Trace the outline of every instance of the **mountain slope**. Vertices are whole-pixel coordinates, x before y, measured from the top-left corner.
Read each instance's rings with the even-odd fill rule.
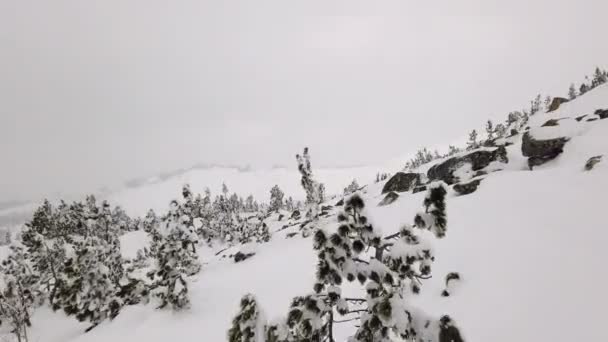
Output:
[[[504,170],[487,175],[475,193],[458,197],[451,189],[447,201],[449,226],[447,237],[434,243],[436,258],[432,279],[425,282],[420,296],[412,300],[434,316],[449,313],[461,328],[467,341],[607,341],[608,332],[603,326],[608,294],[604,288],[608,277],[604,264],[608,257],[608,233],[605,228],[603,193],[608,187],[608,120],[577,122],[571,119],[554,129],[568,133],[570,139],[560,157],[530,171],[521,151],[521,137],[513,139],[515,144],[507,147],[509,163],[502,166]],[[128,307],[112,322],[106,322],[86,334],[82,332],[86,326],[47,309],[39,309],[34,316],[30,340],[47,342],[158,341],[223,341],[240,299],[246,292],[255,294],[267,317],[273,319],[286,314],[290,300],[295,296],[311,292],[316,262],[311,240],[297,236],[286,240],[286,235],[298,231],[293,227],[276,232],[269,243],[252,246],[258,254],[238,265],[224,257],[230,250],[215,256],[217,249],[201,248],[201,259],[205,264],[201,273],[191,281],[192,310],[178,313],[156,310],[154,305]],[[421,206],[424,193],[402,193],[397,201],[387,206],[380,206],[382,184],[369,184],[363,192],[372,222],[385,233],[397,232],[402,223],[408,223]],[[608,86],[602,86],[554,112],[533,116],[531,126],[538,127],[550,118],[574,118],[608,106]],[[164,192],[158,188],[117,196],[116,200],[134,208],[155,206],[147,200]],[[446,273],[460,272],[463,281],[450,298],[440,297]],[[123,245],[132,251],[143,245],[141,236],[123,236]],[[590,157],[602,154],[606,158],[590,171],[583,171],[584,164]],[[338,327],[337,341],[344,341],[352,327],[347,324]],[[321,220],[320,225],[333,229],[335,216]],[[278,231],[284,223],[274,220],[271,225],[271,231]],[[361,288],[350,284],[345,292],[355,294]],[[181,183],[172,184],[171,192],[178,192]],[[292,190],[300,184],[296,176],[293,181]],[[199,184],[192,184],[193,190],[202,191]],[[166,204],[169,197],[159,198]]]

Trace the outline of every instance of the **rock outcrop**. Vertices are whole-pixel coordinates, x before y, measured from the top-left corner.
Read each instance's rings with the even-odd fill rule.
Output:
[[[603,156],[602,155],[598,155],[598,156],[591,157],[586,163],[584,168],[587,172],[588,171],[592,170],[595,166],[597,164],[602,161]]]
[[[382,194],[390,192],[405,192],[410,190],[421,183],[421,174],[417,173],[409,173],[399,172],[392,176],[383,187]]]
[[[508,163],[507,152],[504,146],[501,146],[493,151],[476,151],[460,157],[454,157],[435,165],[428,170],[427,175],[430,181],[441,180],[451,185],[459,181],[453,172],[466,164],[471,164],[471,171],[478,171],[486,167],[491,163],[496,161],[504,163]]]
[[[460,195],[465,195],[470,194],[476,191],[481,182],[481,178],[467,183],[461,183],[454,185],[453,189]]]
[[[547,112],[551,112],[557,110],[560,106],[560,105],[569,101],[568,99],[560,97],[554,97],[552,101]]]
[[[536,166],[542,165],[548,161],[555,159],[557,156],[563,152],[563,147],[570,138],[564,137],[559,137],[541,140],[533,137],[532,133],[526,132],[522,139],[522,152],[524,156],[528,157],[528,165],[531,170]]]
[[[399,196],[396,192],[392,191],[388,193],[387,194],[384,198],[379,204],[379,206],[384,206],[389,205],[396,201],[399,197]]]
[[[594,112],[595,115],[599,116],[600,119],[604,119],[608,118],[608,109],[599,109]]]
[[[559,120],[557,119],[550,119],[541,126],[542,127],[547,127],[558,126],[559,124]]]

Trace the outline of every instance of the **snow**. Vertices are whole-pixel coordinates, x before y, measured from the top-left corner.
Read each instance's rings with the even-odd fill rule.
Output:
[[[591,156],[608,154],[608,120],[578,123],[572,120],[562,120],[563,127],[546,130],[548,134],[567,134],[571,139],[565,146],[563,154],[553,161],[529,171],[521,154],[521,139],[508,148],[509,163],[498,165],[504,170],[488,174],[477,191],[467,196],[455,196],[450,189],[447,200],[448,226],[446,238],[440,239],[425,236],[432,244],[436,261],[433,265],[433,278],[425,282],[420,296],[411,298],[413,304],[435,318],[448,313],[461,329],[466,341],[608,341],[608,331],[604,326],[608,296],[605,285],[608,280],[605,263],[608,258],[608,233],[606,229],[604,192],[608,189],[608,162],[605,158],[591,171],[583,171],[584,164]],[[238,311],[240,299],[247,293],[255,295],[261,310],[271,321],[286,315],[292,297],[312,292],[316,261],[311,238],[285,238],[295,227],[277,232],[285,222],[270,222],[270,232],[276,232],[269,243],[243,247],[256,252],[256,256],[239,263],[215,253],[222,247],[200,247],[203,271],[190,281],[191,310],[177,313],[155,309],[154,304],[126,307],[113,322],[105,322],[88,333],[82,333],[86,325],[44,308],[35,311],[29,341],[59,342],[196,341],[224,341],[232,319]],[[196,171],[162,182],[114,194],[111,198],[132,213],[145,213],[150,207],[165,211],[170,199],[178,196],[182,183],[189,182],[196,193],[208,185],[216,194],[223,179],[230,189],[267,195],[272,185],[277,184],[289,195],[301,192],[297,170],[279,169],[262,176],[254,171],[237,173],[225,170]],[[366,202],[366,213],[377,230],[387,234],[395,233],[404,224],[408,224],[421,209],[425,193],[403,194],[392,205],[378,206],[383,183],[370,183],[361,195]],[[597,108],[608,108],[608,86],[602,86],[552,113],[534,115],[530,121],[537,127],[549,119],[591,114]],[[371,167],[318,173],[318,180],[329,183],[331,191],[338,192],[356,177],[361,185],[371,180],[379,169]],[[133,232],[121,237],[123,255],[132,256],[147,243],[143,232]],[[446,274],[457,271],[461,277],[451,297],[442,297]],[[363,288],[355,283],[342,287],[344,296],[361,296]],[[353,325],[344,324],[336,328],[337,341],[344,342]],[[335,217],[328,217],[318,224],[330,231],[336,228]]]
[[[531,129],[530,132],[533,138],[537,140],[547,140],[564,137],[569,137],[578,136],[584,133],[585,129],[593,124],[592,123],[582,122],[578,122],[574,119],[566,118],[559,121],[557,126],[536,127]]]

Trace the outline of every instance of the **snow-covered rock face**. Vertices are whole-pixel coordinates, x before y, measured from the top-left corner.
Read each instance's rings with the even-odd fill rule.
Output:
[[[479,171],[487,167],[494,162],[508,163],[507,150],[502,146],[492,150],[478,150],[459,157],[454,157],[433,166],[428,170],[427,175],[429,180],[441,180],[449,184],[457,183],[462,177],[467,179],[472,177],[475,171]]]

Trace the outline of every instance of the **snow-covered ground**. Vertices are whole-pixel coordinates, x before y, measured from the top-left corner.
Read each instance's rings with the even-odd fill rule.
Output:
[[[529,171],[519,143],[507,147],[510,162],[502,171],[489,174],[473,194],[458,197],[451,191],[447,201],[449,229],[445,239],[435,241],[436,262],[433,267],[433,278],[424,284],[421,295],[412,300],[433,315],[449,314],[455,319],[468,341],[608,341],[608,330],[603,326],[608,302],[606,262],[608,258],[608,233],[603,210],[607,204],[603,196],[608,189],[608,120],[584,121],[565,124],[571,137],[562,154],[555,160]],[[310,292],[313,286],[316,258],[310,238],[285,238],[295,227],[274,233],[271,242],[256,246],[256,256],[238,264],[215,253],[216,249],[200,247],[203,271],[190,283],[192,309],[177,314],[167,310],[156,310],[154,304],[126,307],[114,321],[104,323],[88,333],[82,333],[86,325],[44,308],[35,312],[29,341],[42,342],[105,342],[226,341],[226,334],[241,297],[247,293],[254,293],[269,320],[285,315],[292,297]],[[194,191],[202,191],[207,185],[217,194],[222,181],[238,192],[263,196],[275,184],[294,196],[301,192],[296,170],[277,169],[264,176],[252,172],[236,175],[227,170],[218,169],[203,176],[195,170],[174,179],[112,194],[111,199],[134,214],[142,214],[149,208],[165,210],[169,199],[178,196],[182,183],[190,183]],[[363,194],[372,222],[385,233],[397,232],[401,223],[408,223],[421,206],[424,194],[403,193],[395,203],[380,207],[382,184],[370,183]],[[603,86],[551,113],[535,115],[531,126],[539,126],[550,118],[576,117],[608,106],[608,86]],[[365,168],[319,171],[318,180],[331,184],[328,192],[337,193],[355,177],[362,185],[372,180],[381,168]],[[123,250],[130,256],[146,244],[146,237],[140,232],[132,232],[122,238]],[[458,271],[463,281],[450,298],[441,297],[445,274]],[[590,157],[602,154],[606,157],[592,171],[583,171],[584,164]],[[338,329],[337,341],[345,341],[350,326],[344,325]],[[334,218],[326,218],[321,224],[335,227]],[[271,231],[279,230],[283,222],[271,222]],[[358,286],[350,286],[348,292],[360,291]]]

